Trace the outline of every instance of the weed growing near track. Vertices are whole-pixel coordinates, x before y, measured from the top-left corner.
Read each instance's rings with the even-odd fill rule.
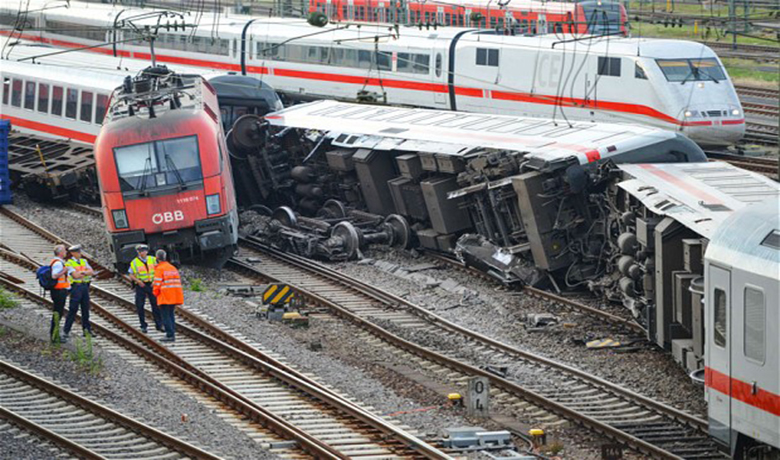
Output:
[[[17,299],[10,293],[4,289],[0,288],[0,309],[10,309],[18,307],[19,303]]]
[[[102,356],[96,356],[94,353],[91,334],[87,332],[84,341],[77,337],[74,340],[75,350],[65,352],[65,356],[69,358],[81,367],[86,371],[94,375],[99,374],[103,367],[103,363]]]
[[[205,284],[201,278],[193,278],[192,280],[191,278],[189,285],[189,289],[194,292],[201,292],[206,291],[206,287]]]

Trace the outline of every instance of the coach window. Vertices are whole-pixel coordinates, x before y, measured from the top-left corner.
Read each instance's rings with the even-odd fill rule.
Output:
[[[46,114],[49,110],[49,84],[39,83],[38,88],[38,111]]]
[[[380,52],[382,51],[376,53],[376,62],[378,70],[388,71],[392,70],[392,53],[388,52]]]
[[[744,355],[749,359],[761,364],[765,362],[765,336],[766,320],[765,313],[766,309],[764,293],[760,290],[750,287],[746,287],[744,293]]]
[[[621,77],[621,58],[603,57],[599,56],[598,59],[598,75]]]
[[[63,87],[57,86],[52,86],[52,107],[51,111],[52,115],[62,116],[63,104]]]
[[[80,113],[80,120],[90,123],[92,122],[92,115],[94,94],[92,92],[82,91]]]
[[[476,58],[476,64],[483,66],[492,66],[499,67],[499,51],[496,49],[484,49],[478,48]]]
[[[713,301],[714,305],[714,327],[713,336],[715,344],[721,347],[725,347],[727,342],[727,299],[725,291],[715,288]]]
[[[11,82],[10,78],[5,77],[3,82],[3,86],[2,90],[3,90],[2,102],[4,105],[8,105],[10,95],[11,87]]]
[[[36,83],[33,81],[26,81],[25,86],[24,109],[34,110],[35,106],[35,97],[36,99],[35,91]]]
[[[66,101],[65,114],[66,118],[76,119],[77,115],[78,107],[78,90],[70,88],[68,88]]]
[[[102,124],[104,118],[107,111],[109,96],[104,94],[98,94],[96,102],[95,121],[96,124]]]
[[[12,88],[11,101],[11,105],[15,107],[21,107],[22,93],[23,84],[22,80],[17,79],[13,79]]]
[[[435,59],[435,73],[436,77],[440,77],[442,72],[442,55],[439,53],[437,53]]]

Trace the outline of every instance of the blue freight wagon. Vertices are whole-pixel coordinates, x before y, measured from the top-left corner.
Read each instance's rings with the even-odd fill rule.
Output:
[[[0,205],[5,204],[9,204],[12,202],[11,189],[11,183],[9,173],[9,156],[8,152],[9,148],[9,136],[11,125],[10,120],[0,120]]]

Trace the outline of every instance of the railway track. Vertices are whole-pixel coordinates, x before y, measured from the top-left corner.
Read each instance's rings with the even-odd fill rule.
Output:
[[[267,282],[286,282],[310,304],[318,306],[352,322],[380,339],[417,356],[463,374],[488,378],[494,387],[580,424],[648,455],[660,458],[724,458],[708,435],[706,421],[569,366],[503,343],[453,323],[400,297],[344,275],[318,263],[266,247],[251,239],[241,239],[240,245],[243,259],[231,259],[228,267],[246,277]],[[473,363],[496,363],[514,370],[501,376],[479,367]],[[260,268],[250,262],[255,256],[262,259]],[[454,342],[456,346],[448,348],[445,344]],[[456,350],[468,350],[462,354]]]
[[[744,169],[767,175],[773,178],[778,178],[778,159],[774,158],[750,157],[728,153],[720,151],[706,151],[707,156],[711,159],[724,161]]]
[[[740,85],[735,85],[738,94],[742,96],[750,96],[760,98],[770,99],[777,100],[780,98],[780,90],[775,89],[771,88],[763,88]]]
[[[122,278],[114,278],[110,271],[91,260],[92,265],[106,274],[92,284],[94,327],[98,339],[104,338],[137,354],[216,399],[257,424],[259,428],[295,442],[300,449],[317,458],[355,458],[377,456],[396,458],[450,458],[448,455],[403,429],[381,418],[287,365],[281,360],[263,351],[255,344],[249,343],[232,331],[223,329],[185,309],[178,310],[177,341],[174,346],[164,346],[156,341],[163,336],[155,332],[145,335],[132,326],[137,321],[130,291]],[[0,225],[4,230],[3,246],[0,250],[0,284],[40,303],[49,303],[36,294],[34,272],[39,260],[46,260],[53,242],[59,238],[6,209],[0,207]]]
[[[134,420],[98,403],[73,393],[59,383],[50,381],[33,374],[9,362],[0,360],[0,417],[54,444],[76,456],[88,459],[119,458],[150,459],[174,459],[181,458],[218,459],[219,457],[149,426]]]

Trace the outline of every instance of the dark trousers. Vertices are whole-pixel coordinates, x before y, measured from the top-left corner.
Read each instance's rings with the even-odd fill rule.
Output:
[[[175,305],[159,305],[162,313],[162,318],[167,338],[175,338]]]
[[[145,317],[145,311],[144,307],[146,298],[148,298],[151,306],[156,329],[161,329],[163,326],[162,317],[159,307],[158,309],[156,298],[153,294],[153,290],[151,282],[147,282],[143,287],[136,285],[135,288],[135,304],[140,323],[141,329],[147,329],[147,323]]]
[[[73,283],[71,290],[71,297],[67,316],[64,328],[64,333],[69,334],[79,308],[81,308],[81,323],[82,327],[85,332],[92,332],[89,318],[90,306],[89,283]]]
[[[49,337],[51,341],[59,340],[59,326],[64,314],[64,310],[69,291],[66,289],[55,289],[51,291],[51,295],[53,303],[53,313],[51,321]],[[56,328],[56,337],[54,333]]]

